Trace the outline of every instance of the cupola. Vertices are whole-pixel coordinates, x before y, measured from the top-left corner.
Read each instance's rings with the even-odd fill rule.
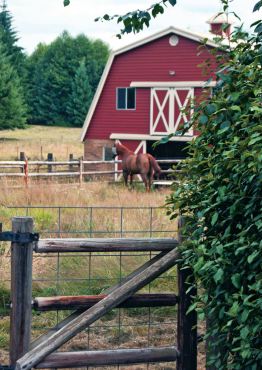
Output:
[[[210,24],[210,32],[216,35],[221,36],[225,38],[229,38],[230,36],[231,30],[231,26],[233,22],[228,18],[228,14],[222,12],[218,12],[220,13],[217,13],[208,20],[207,23]]]

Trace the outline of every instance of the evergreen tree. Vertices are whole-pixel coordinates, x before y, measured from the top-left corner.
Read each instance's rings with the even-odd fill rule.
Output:
[[[23,48],[18,46],[17,43],[18,39],[17,32],[13,29],[12,24],[12,17],[11,13],[7,9],[7,5],[5,0],[2,0],[0,7],[0,30],[2,31],[0,34],[0,40],[5,47],[7,53],[10,57],[10,61],[13,66],[17,71],[20,78],[25,79],[25,63],[26,57],[23,51]]]
[[[28,113],[29,117],[28,122],[32,124],[36,124],[47,123],[41,119],[41,114],[36,109],[39,100],[39,96],[41,96],[41,92],[43,80],[44,69],[42,61],[44,56],[48,49],[47,45],[42,43],[38,43],[37,47],[31,56],[27,60],[27,72],[30,77],[28,80],[28,89],[27,93],[28,97]]]
[[[75,126],[82,127],[87,112],[91,102],[93,93],[92,94],[92,89],[90,85],[86,64],[84,58],[80,63],[72,83],[72,91],[68,106],[68,113],[71,117],[71,123]]]
[[[21,90],[21,86],[19,78],[16,72],[11,64],[9,59],[2,44],[0,43],[0,107],[0,129],[24,128],[26,119],[26,110]]]
[[[80,63],[84,58],[87,77],[93,95],[95,91],[103,69],[108,56],[108,46],[101,41],[99,42],[90,40],[84,35],[80,35],[74,38],[65,30],[61,36],[60,36],[49,45],[43,46],[41,51],[39,47],[29,58],[29,67],[31,79],[31,83],[30,90],[32,94],[30,98],[31,114],[29,122],[53,125],[67,125],[72,123],[80,125],[79,116],[75,122],[75,117],[71,107],[75,103],[71,103],[72,96],[76,94],[76,89],[73,91],[76,81],[72,82],[75,78]],[[85,108],[90,101],[88,97],[88,103],[82,102]],[[84,88],[81,85],[80,90]]]

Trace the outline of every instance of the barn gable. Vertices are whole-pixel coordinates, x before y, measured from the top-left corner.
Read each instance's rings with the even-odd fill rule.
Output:
[[[172,27],[165,30],[116,51],[112,53],[108,61],[86,118],[83,128],[81,140],[96,138],[101,140],[114,139],[129,138],[133,140],[144,137],[145,141],[153,136],[156,140],[164,134],[172,132],[190,118],[184,114],[175,113],[189,105],[190,99],[200,94],[207,78],[201,74],[201,69],[196,66],[207,57],[211,57],[207,51],[203,51],[202,57],[199,58],[199,47],[203,40],[203,36],[198,34]],[[135,88],[135,109],[123,110],[118,110],[116,106],[116,96],[118,88],[129,89]],[[207,47],[218,47],[213,41],[207,40]],[[190,140],[194,133],[190,132],[187,138],[177,138],[177,140]],[[216,82],[211,82],[209,86],[214,86]],[[126,94],[133,91],[126,90]],[[152,108],[149,113],[149,106]],[[169,114],[170,118],[166,119]]]

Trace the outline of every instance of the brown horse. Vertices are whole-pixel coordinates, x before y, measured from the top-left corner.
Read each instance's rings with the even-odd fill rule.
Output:
[[[147,191],[150,191],[151,186],[154,174],[158,177],[161,173],[161,169],[156,160],[151,154],[145,153],[136,154],[125,146],[120,143],[116,143],[112,149],[113,157],[119,156],[122,161],[122,165],[124,181],[127,187],[128,181],[128,176],[130,176],[130,184],[133,185],[133,175],[140,174],[145,185]]]

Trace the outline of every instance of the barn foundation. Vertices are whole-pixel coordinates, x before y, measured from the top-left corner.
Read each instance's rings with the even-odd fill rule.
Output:
[[[110,152],[109,148],[113,148],[114,140],[106,139],[87,139],[84,143],[84,160],[89,161],[110,161],[114,158],[110,157]],[[108,171],[112,171],[112,174],[103,174],[99,175],[93,174],[87,175],[86,178],[91,178],[93,179],[97,177],[98,180],[102,178],[109,180],[114,180],[114,174],[113,172],[115,168],[114,164],[110,163],[95,163],[91,164],[84,164],[84,172],[94,172],[98,171],[101,172]]]

